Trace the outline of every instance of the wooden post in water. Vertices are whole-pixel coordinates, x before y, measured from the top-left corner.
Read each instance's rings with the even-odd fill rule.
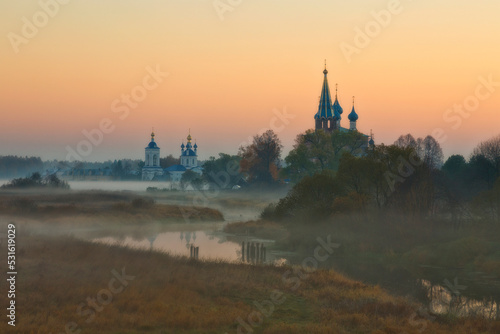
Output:
[[[245,243],[243,240],[242,245],[242,260],[244,263],[245,259]]]
[[[195,250],[195,257],[198,261],[199,255],[199,247],[196,247]]]
[[[193,258],[193,247],[191,244],[190,249],[190,258]]]
[[[254,263],[257,263],[258,255],[257,257],[258,249],[258,243],[255,243],[254,246],[254,251],[253,255],[254,259]]]
[[[247,242],[246,257],[248,263],[249,261],[250,247],[251,247],[250,242]]]

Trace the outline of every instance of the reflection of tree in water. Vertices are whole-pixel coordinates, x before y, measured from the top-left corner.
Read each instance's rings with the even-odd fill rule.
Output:
[[[467,316],[477,316],[492,319],[500,319],[500,304],[492,297],[479,300],[467,297],[461,294],[460,290],[465,290],[466,286],[459,285],[457,279],[454,280],[453,284],[449,283],[444,286],[438,284],[434,284],[430,281],[421,279],[418,282],[424,290],[425,289],[430,311],[439,314],[449,314],[462,317]]]

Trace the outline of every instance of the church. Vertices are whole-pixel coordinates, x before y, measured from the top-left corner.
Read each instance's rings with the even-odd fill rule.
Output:
[[[171,166],[167,168],[163,169],[160,164],[160,149],[155,141],[155,134],[153,130],[151,134],[151,140],[145,149],[145,163],[142,169],[142,180],[146,181],[150,181],[154,179],[163,179],[163,177],[167,175],[170,177],[170,181],[177,182],[181,181],[182,174],[188,170],[190,170],[200,175],[202,174],[202,168],[198,164],[198,146],[196,142],[193,146],[190,131],[187,137],[187,142],[185,146],[183,141],[181,145],[180,164]]]
[[[315,123],[315,131],[322,130],[326,132],[341,131],[341,132],[350,131],[357,131],[357,122],[359,117],[355,110],[354,101],[354,95],[353,98],[353,105],[351,111],[347,117],[349,121],[349,128],[345,128],[341,126],[341,122],[343,110],[338,100],[338,86],[336,83],[335,96],[335,101],[332,103],[331,95],[327,77],[328,71],[325,64],[325,68],[323,72],[324,76],[323,84],[319,104],[317,113],[314,115]],[[366,139],[366,146],[373,146],[374,142],[372,133],[370,136],[363,134]]]
[[[180,182],[182,176],[188,169],[200,175],[202,174],[202,168],[198,164],[198,146],[196,142],[193,146],[191,142],[192,138],[189,130],[189,133],[187,137],[187,142],[185,146],[182,142],[181,147],[180,164],[171,166],[164,170],[170,175],[170,180],[174,182]]]
[[[160,165],[160,149],[157,145],[155,141],[155,135],[154,130],[151,134],[151,141],[145,149],[145,163],[142,169],[142,180],[146,180],[148,181],[152,180],[156,177],[160,177],[160,176],[164,175],[164,172]]]

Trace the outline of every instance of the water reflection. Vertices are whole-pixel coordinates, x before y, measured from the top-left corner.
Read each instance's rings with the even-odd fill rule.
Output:
[[[432,313],[439,314],[449,314],[460,317],[469,316],[477,316],[490,319],[500,319],[500,308],[499,303],[491,299],[482,301],[463,296],[457,289],[452,289],[439,285],[433,284],[427,280],[420,279],[416,282],[421,285],[426,291],[426,296],[429,301],[429,309]]]
[[[242,262],[253,263],[265,263],[266,261],[267,248],[264,245],[264,243],[254,242],[247,242],[243,241],[241,248],[241,258]]]
[[[113,236],[93,238],[93,242],[103,243],[113,245],[118,245],[135,249],[152,250],[164,252],[174,255],[183,256],[205,260],[220,260],[228,262],[271,263],[279,259],[272,253],[268,251],[268,247],[274,243],[272,240],[234,240],[234,238],[228,239],[230,236],[224,233],[215,231],[183,231],[179,232],[173,232],[151,233],[147,235],[139,237],[126,236],[118,237]]]

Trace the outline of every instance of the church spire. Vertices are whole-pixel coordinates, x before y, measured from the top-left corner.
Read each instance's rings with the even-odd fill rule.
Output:
[[[325,68],[323,72],[324,74],[324,80],[320,100],[319,104],[318,111],[315,116],[315,119],[319,119],[324,120],[329,119],[333,117],[332,107],[332,103],[328,81],[327,77],[328,71],[326,68],[326,59],[325,62]]]

